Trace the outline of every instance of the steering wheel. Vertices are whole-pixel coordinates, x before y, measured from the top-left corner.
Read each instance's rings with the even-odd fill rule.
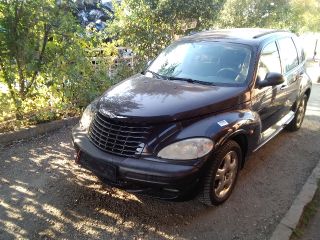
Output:
[[[234,79],[235,80],[238,75],[238,74],[234,69],[230,68],[224,68],[220,69],[217,73],[217,76],[230,79]]]

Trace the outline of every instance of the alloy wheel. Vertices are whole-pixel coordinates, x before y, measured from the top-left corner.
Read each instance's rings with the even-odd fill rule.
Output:
[[[306,105],[306,101],[304,97],[301,101],[297,110],[297,126],[301,127],[299,126],[301,125],[304,118],[306,108],[305,103]]]
[[[238,162],[239,162],[237,153],[234,151],[229,151],[225,156],[221,162],[214,179],[214,191],[217,197],[222,198],[230,191],[237,175],[238,167]]]

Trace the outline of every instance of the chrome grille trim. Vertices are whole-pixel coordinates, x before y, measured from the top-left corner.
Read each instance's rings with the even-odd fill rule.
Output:
[[[143,149],[144,143],[148,134],[150,131],[151,127],[142,126],[137,124],[132,124],[118,121],[110,118],[103,115],[99,112],[97,112],[90,126],[88,134],[89,138],[94,145],[100,149],[106,152],[111,153],[122,156],[129,157],[138,157],[141,153],[141,149]],[[139,149],[140,151],[136,150]]]

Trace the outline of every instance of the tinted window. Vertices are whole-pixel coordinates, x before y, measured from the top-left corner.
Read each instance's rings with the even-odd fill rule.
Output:
[[[298,65],[298,61],[296,48],[291,38],[286,38],[278,40],[279,47],[281,60],[282,61],[283,69],[285,73],[291,70]]]
[[[298,55],[299,63],[302,63],[305,59],[305,55],[304,50],[301,43],[300,39],[298,37],[294,37],[293,39],[297,50]]]
[[[227,85],[241,85],[247,78],[251,54],[251,50],[244,45],[218,42],[178,42],[171,45],[162,52],[153,62],[148,69],[149,70],[165,77],[175,77],[192,79],[207,83]]]
[[[260,58],[258,70],[258,76],[260,80],[264,80],[267,73],[272,72],[282,73],[281,72],[281,67],[279,55],[277,47],[275,43],[275,42],[268,44],[262,51]]]

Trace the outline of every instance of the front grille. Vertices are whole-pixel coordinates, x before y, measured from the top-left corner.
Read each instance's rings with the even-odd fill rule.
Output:
[[[107,117],[98,112],[95,116],[93,120],[89,129],[89,137],[93,144],[100,149],[106,152],[112,153],[117,155],[129,157],[136,157],[140,154],[143,149],[145,140],[150,129],[150,127],[141,126],[136,124],[131,124],[118,121]]]

